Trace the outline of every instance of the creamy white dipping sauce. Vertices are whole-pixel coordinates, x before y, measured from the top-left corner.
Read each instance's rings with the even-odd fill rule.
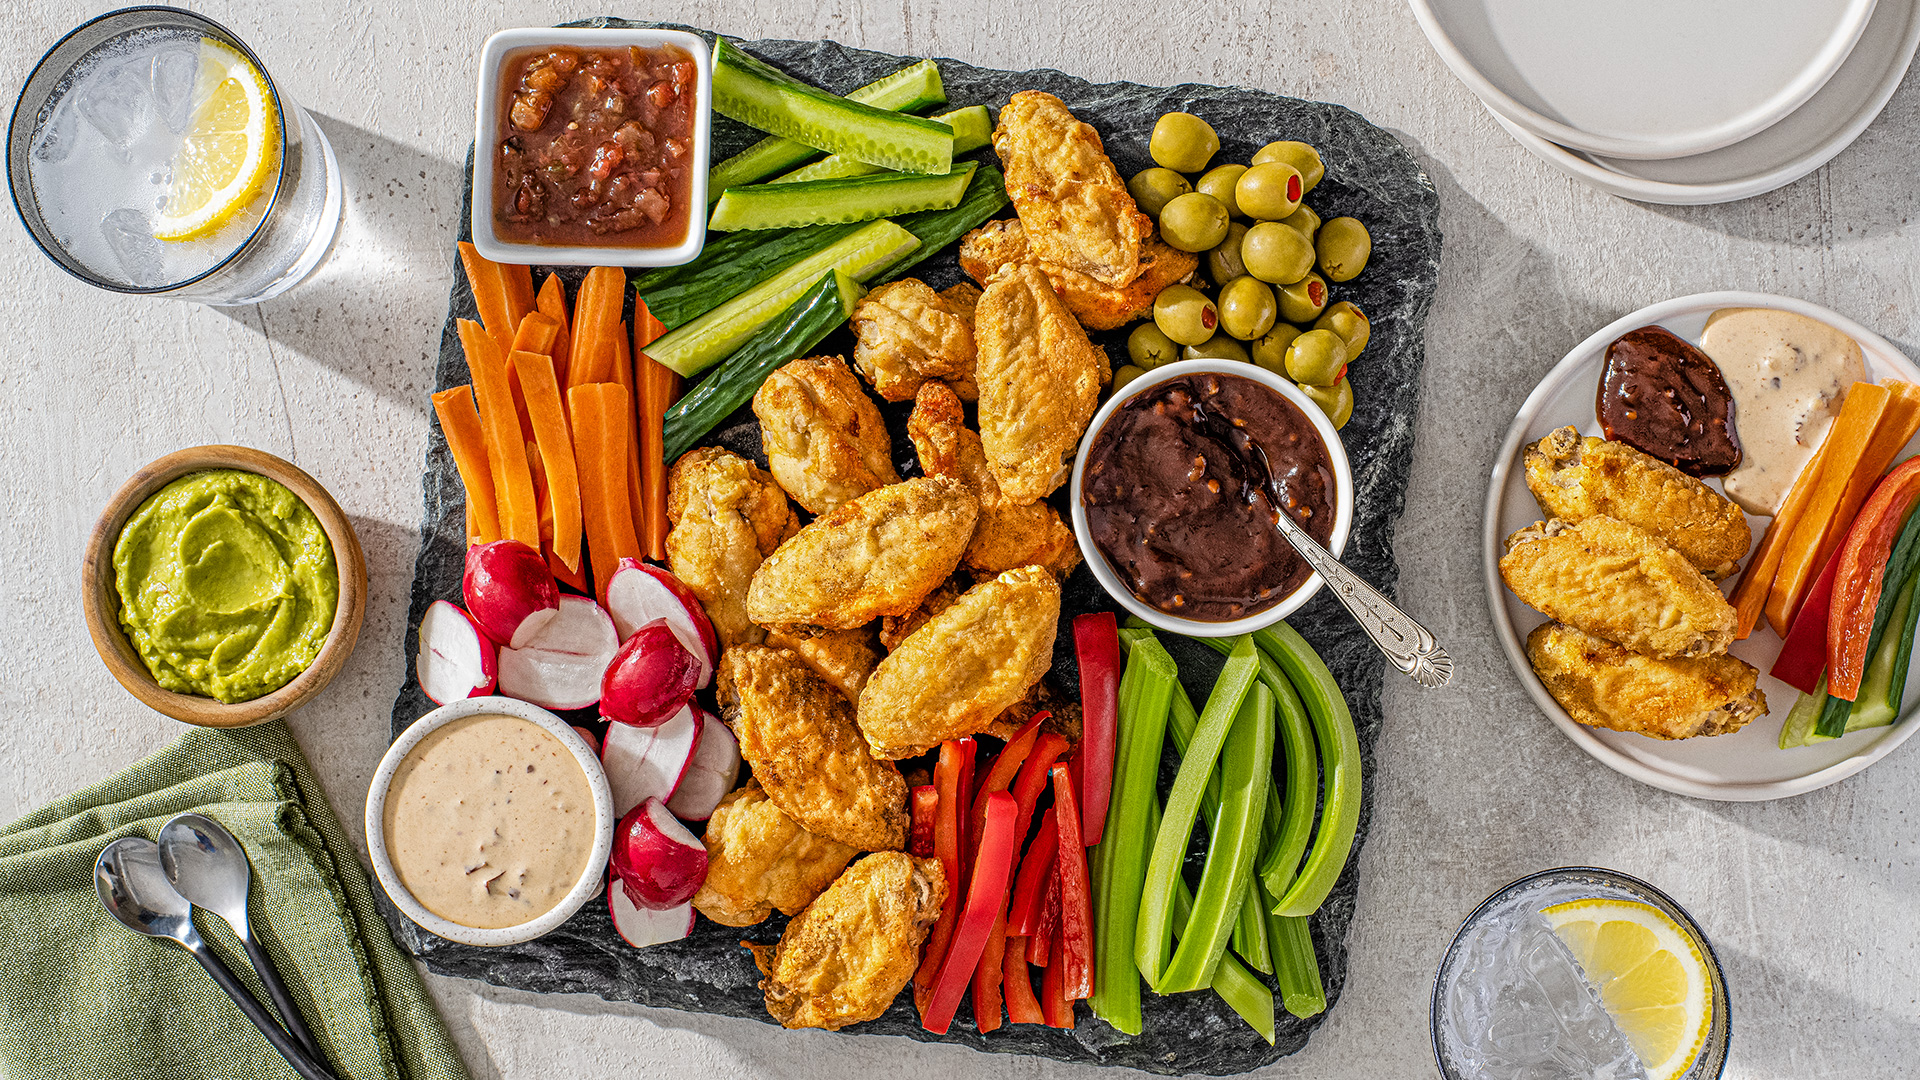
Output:
[[[585,870],[596,841],[596,804],[587,777],[569,748],[536,723],[508,715],[485,714],[462,718],[431,732],[412,748],[395,771],[384,806],[383,831],[390,861],[405,888],[431,913],[466,927],[492,929],[522,925],[553,909],[575,887]]]
[[[1720,368],[1735,401],[1734,424],[1743,454],[1741,465],[1722,479],[1726,495],[1748,512],[1768,516],[1775,514],[1796,480],[1826,436],[1850,386],[1868,379],[1862,349],[1851,337],[1822,322],[1794,313],[1758,307],[1716,310],[1709,318],[1699,346]]]

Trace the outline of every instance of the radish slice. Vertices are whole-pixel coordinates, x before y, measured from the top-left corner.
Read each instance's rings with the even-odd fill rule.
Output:
[[[683,939],[692,933],[695,913],[690,902],[664,911],[649,910],[634,904],[618,877],[609,882],[607,895],[610,914],[617,933],[631,946],[641,948]]]
[[[419,629],[416,674],[422,690],[431,701],[441,705],[470,697],[490,694],[495,687],[497,675],[497,649],[476,621],[463,608],[445,601],[434,601],[424,614]]]
[[[700,601],[687,586],[669,572],[629,557],[622,560],[608,583],[606,605],[623,642],[643,625],[658,619],[665,619],[683,646],[701,661],[698,687],[703,688],[709,684],[719,651],[716,635]]]
[[[560,596],[559,614],[524,647],[500,649],[498,684],[499,692],[551,709],[571,709],[588,707],[600,700],[602,679],[620,646],[611,618],[592,599],[570,594]]]
[[[650,728],[621,723],[609,724],[601,759],[609,782],[615,813],[622,816],[649,798],[666,800],[675,793],[704,739],[706,714],[689,702],[665,724]]]
[[[471,546],[467,551],[462,586],[467,608],[481,627],[496,643],[522,649],[558,615],[560,593],[553,575],[539,552],[519,541],[503,540]]]
[[[707,821],[719,803],[737,784],[741,763],[737,740],[725,723],[713,715],[702,713],[702,732],[688,767],[667,803],[667,808],[682,820]]]
[[[614,875],[624,884],[627,895],[637,906],[651,910],[666,910],[685,904],[697,893],[708,872],[708,854],[702,841],[678,822],[658,798],[649,798],[626,814],[616,828],[611,864]]]
[[[700,668],[694,654],[684,647],[665,619],[657,619],[636,630],[619,649],[605,669],[599,696],[602,716],[621,723],[649,727],[666,723],[687,703],[697,688]]]

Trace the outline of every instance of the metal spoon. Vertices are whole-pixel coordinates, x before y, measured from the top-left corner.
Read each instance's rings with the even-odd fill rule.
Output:
[[[275,1021],[271,1014],[253,998],[242,982],[212,953],[191,921],[191,904],[171,887],[161,865],[158,846],[144,838],[128,837],[111,842],[101,853],[95,867],[96,889],[103,905],[119,922],[142,935],[170,940],[187,950],[304,1080],[339,1080],[308,1056]]]
[[[1443,687],[1450,681],[1454,664],[1449,655],[1437,642],[1435,635],[1341,563],[1292,519],[1291,515],[1282,511],[1274,517],[1279,532],[1305,561],[1326,580],[1330,590],[1395,667],[1427,689]]]
[[[290,1033],[311,1058],[321,1063],[326,1060],[269,955],[250,932],[248,905],[250,885],[250,863],[242,846],[223,826],[205,815],[185,812],[169,820],[160,831],[158,842],[160,862],[171,885],[185,900],[224,919],[242,943],[249,960]]]

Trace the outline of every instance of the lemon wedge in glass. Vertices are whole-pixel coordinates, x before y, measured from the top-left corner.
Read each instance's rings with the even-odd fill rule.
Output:
[[[203,37],[200,47],[200,65],[193,97],[193,121],[172,161],[172,181],[166,202],[155,222],[154,235],[160,240],[179,241],[210,235],[242,211],[274,175],[278,157],[279,121],[264,77],[242,54],[224,43]]]
[[[1627,1037],[1651,1080],[1673,1080],[1686,1072],[1704,1047],[1714,1008],[1709,972],[1697,946],[1681,927],[1659,909],[1640,902],[1590,898],[1551,906],[1541,912],[1573,955],[1588,982],[1599,992],[1602,1005]]]

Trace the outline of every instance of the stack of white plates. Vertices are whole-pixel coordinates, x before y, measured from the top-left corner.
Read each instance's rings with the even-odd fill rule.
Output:
[[[1920,43],[1920,0],[1409,0],[1422,28],[1444,61],[1522,145],[1552,166],[1617,196],[1665,204],[1720,203],[1746,198],[1786,185],[1829,161],[1863,132],[1893,95]]]

